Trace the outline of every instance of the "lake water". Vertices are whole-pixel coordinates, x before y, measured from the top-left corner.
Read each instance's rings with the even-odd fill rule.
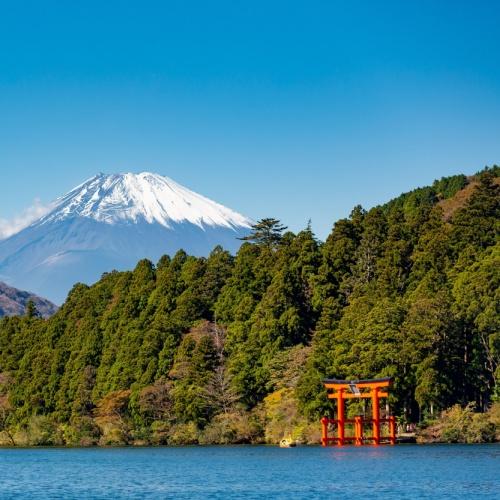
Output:
[[[0,449],[0,498],[135,498],[287,498],[387,498],[500,498],[500,445],[435,445],[429,446],[407,445],[356,448],[352,447],[339,448],[303,447],[287,449],[262,446],[212,447],[79,449]]]

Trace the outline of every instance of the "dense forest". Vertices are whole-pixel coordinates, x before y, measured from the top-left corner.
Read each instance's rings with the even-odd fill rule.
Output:
[[[32,305],[23,317],[3,318],[0,323],[0,440],[5,444],[156,444],[274,442],[289,434],[304,442],[318,441],[318,419],[331,410],[321,382],[326,377],[354,379],[390,376],[395,380],[389,403],[401,422],[429,421],[440,412],[457,404],[473,412],[484,411],[500,396],[499,234],[500,168],[494,165],[471,177],[459,175],[441,179],[368,211],[357,205],[348,218],[337,221],[325,242],[319,242],[309,227],[295,235],[274,219],[259,220],[235,257],[217,246],[207,258],[197,258],[182,252],[161,258],[157,264],[142,259],[131,272],[108,272],[94,285],[75,284],[62,308],[49,319],[42,319]],[[348,412],[360,411],[353,402]]]

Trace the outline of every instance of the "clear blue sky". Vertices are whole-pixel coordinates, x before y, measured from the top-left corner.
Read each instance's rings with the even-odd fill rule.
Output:
[[[269,1],[140,1],[0,1],[0,219],[8,219],[18,214],[37,197],[46,203],[97,172],[152,171],[169,176],[188,187],[256,219],[274,215],[296,231],[311,218],[315,231],[323,239],[336,219],[347,215],[355,204],[371,207],[409,189],[429,183],[435,178],[460,172],[468,174],[500,161],[500,2],[490,1]]]

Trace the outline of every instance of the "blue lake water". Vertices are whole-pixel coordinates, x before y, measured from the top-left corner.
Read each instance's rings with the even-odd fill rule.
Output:
[[[339,448],[302,447],[287,449],[261,446],[215,447],[72,449],[0,449],[0,498],[190,498],[305,498],[496,498],[500,498],[500,445],[435,445],[429,446],[407,445],[356,448],[352,447]]]

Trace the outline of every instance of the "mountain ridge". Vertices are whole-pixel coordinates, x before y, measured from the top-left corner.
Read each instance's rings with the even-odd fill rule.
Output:
[[[184,187],[169,178],[147,172],[137,174],[99,174],[87,180],[53,202],[50,211],[26,228],[0,242],[0,279],[18,288],[28,289],[57,303],[61,303],[75,282],[94,283],[104,271],[131,269],[140,258],[148,258],[155,261],[165,254],[174,254],[180,249],[197,256],[207,256],[215,246],[220,245],[233,253],[240,247],[239,238],[248,234],[252,220]]]
[[[217,225],[229,227],[250,227],[252,221],[248,218],[184,187],[167,177],[148,172],[142,172],[138,174],[129,173],[115,174],[97,174],[74,188],[65,195],[54,201],[52,210],[31,225],[42,225],[52,221],[63,220],[76,215],[92,218],[100,222],[111,224],[122,222],[126,220],[136,223],[143,217],[148,223],[157,222],[170,229],[170,223],[187,221],[199,226],[208,225]]]
[[[353,379],[394,377],[390,401],[392,414],[406,423],[429,422],[447,414],[449,427],[431,428],[432,440],[471,442],[500,440],[499,403],[488,413],[476,414],[471,410],[485,411],[500,394],[500,349],[498,327],[500,185],[498,168],[484,170],[469,194],[463,176],[441,179],[434,185],[416,189],[368,211],[357,205],[349,217],[336,221],[325,242],[318,241],[309,226],[295,235],[275,219],[267,219],[269,232],[259,230],[260,221],[234,257],[217,247],[206,259],[180,252],[155,264],[142,258],[131,271],[106,273],[94,286],[74,285],[65,304],[48,320],[25,317],[4,318],[0,323],[0,394],[5,394],[4,414],[9,415],[4,445],[100,445],[277,443],[289,434],[303,444],[320,442],[320,419],[334,410],[321,382],[324,378]],[[460,205],[446,221],[440,202],[443,198]],[[456,433],[456,422],[463,422],[463,431]],[[355,401],[348,412],[360,411]]]
[[[48,300],[31,293],[23,290],[19,290],[0,281],[0,317],[26,314],[28,303],[32,301],[41,317],[48,318],[57,311],[58,307]]]

